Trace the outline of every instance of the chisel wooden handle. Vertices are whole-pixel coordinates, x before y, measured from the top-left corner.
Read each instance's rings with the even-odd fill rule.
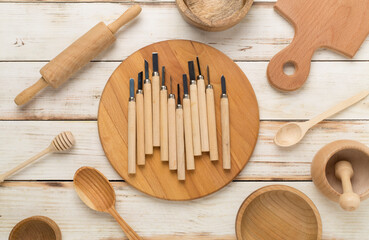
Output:
[[[131,174],[135,174],[136,172],[136,102],[134,101],[129,101],[128,104],[128,173]]]
[[[199,116],[200,128],[201,140],[201,144],[202,152],[209,152],[209,141],[207,121],[206,97],[205,92],[205,83],[204,79],[199,79],[197,80],[198,94],[198,98]]]
[[[160,147],[160,79],[159,75],[155,75],[153,76],[152,77],[152,104],[153,118],[152,116],[153,122],[153,146],[156,147]]]
[[[144,136],[145,144],[145,154],[153,154],[153,136],[152,107],[152,98],[151,83],[149,82],[145,82],[144,87],[144,103],[145,131],[145,138]]]
[[[176,113],[175,100],[174,96],[170,96],[168,99],[168,147],[169,151],[168,153],[169,165],[169,169],[172,170],[176,170],[177,168],[177,160],[176,139]]]
[[[137,132],[137,164],[140,165],[145,165],[145,142],[144,137],[145,133],[144,128],[145,130],[144,110],[144,97],[142,93],[137,93],[136,96],[136,112]]]
[[[169,160],[168,153],[168,101],[167,90],[165,89],[161,89],[160,94],[160,143],[161,147],[160,148],[160,156],[162,161],[167,161]]]
[[[231,164],[230,143],[230,135],[229,114],[229,106],[228,99],[227,97],[223,97],[222,99],[221,97],[221,117],[222,137],[222,150],[223,168],[225,169],[229,169],[231,168]]]
[[[183,113],[183,109],[181,108],[177,108],[176,111],[176,134],[177,154],[177,170],[178,180],[185,180],[185,159],[184,138],[184,130]]]
[[[212,85],[208,85],[207,89],[206,90],[207,113],[208,126],[209,134],[209,147],[210,153],[209,153],[211,161],[215,161],[219,159],[218,150],[217,136],[216,125],[215,104],[214,101],[214,91],[212,87]]]
[[[187,170],[194,170],[195,168],[195,164],[193,150],[192,126],[191,123],[191,106],[190,99],[188,98],[184,98],[183,100],[184,130],[185,144],[186,166]]]
[[[26,104],[31,98],[48,85],[52,86],[53,88],[57,88],[71,77],[76,72],[93,59],[102,51],[113,43],[116,39],[114,34],[118,29],[138,15],[141,11],[141,7],[139,5],[135,5],[127,10],[127,11],[114,22],[108,26],[101,22],[99,23],[73,43],[43,67],[40,71],[43,81],[48,84],[42,83],[41,85],[41,80],[36,84],[25,90],[16,97],[14,101],[18,105]]]
[[[199,113],[198,104],[198,95],[197,86],[195,82],[194,84],[190,84],[190,91],[191,111],[192,128],[193,142],[193,150],[194,156],[201,156],[202,154],[201,144],[200,133]]]

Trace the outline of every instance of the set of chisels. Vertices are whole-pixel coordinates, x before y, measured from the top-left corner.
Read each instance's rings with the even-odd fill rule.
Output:
[[[153,69],[151,81],[150,78],[148,61],[144,60],[144,72],[139,72],[136,96],[134,79],[130,78],[130,95],[128,105],[128,174],[136,174],[136,165],[145,165],[145,156],[153,154],[154,147],[160,147],[160,158],[162,162],[168,162],[169,170],[177,170],[178,180],[185,180],[186,170],[195,170],[195,158],[208,152],[211,161],[219,160],[216,117],[216,111],[213,87],[210,82],[210,75],[209,66],[206,67],[208,84],[206,86],[204,77],[201,72],[200,60],[197,56],[198,77],[195,74],[195,65],[193,61],[188,61],[189,80],[186,73],[182,75],[183,80],[182,87],[177,83],[177,99],[173,91],[173,81],[170,75],[170,91],[168,96],[168,89],[166,85],[166,70],[164,65],[159,74],[158,53],[152,53],[152,60]],[[221,76],[221,83],[222,90],[220,104],[221,125],[222,135],[222,149],[223,169],[231,169],[229,117],[229,109],[225,77]],[[145,80],[142,79],[145,73]]]

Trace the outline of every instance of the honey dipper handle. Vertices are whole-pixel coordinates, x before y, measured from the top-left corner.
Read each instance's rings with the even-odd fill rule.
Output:
[[[108,211],[114,218],[119,224],[124,232],[128,238],[130,240],[142,240],[142,238],[127,224],[119,214],[114,207],[112,209],[111,207]]]
[[[141,9],[140,5],[134,5],[127,10],[116,20],[112,23],[108,25],[108,27],[113,34],[114,34],[124,25],[136,17],[140,13],[142,9]]]
[[[4,174],[0,175],[0,183],[15,173],[24,168],[30,164],[37,160],[43,156],[49,153],[54,151],[53,147],[50,144],[50,146],[42,151],[36,155],[25,161]]]
[[[36,82],[36,83],[24,90],[19,94],[18,94],[14,100],[14,102],[18,105],[22,105],[26,103],[31,99],[40,91],[49,85],[48,84],[42,77]]]
[[[354,173],[353,170],[351,163],[347,161],[340,161],[336,163],[335,168],[335,173],[336,177],[342,181],[343,194],[341,194],[339,201],[340,205],[343,209],[347,211],[351,211],[355,210],[359,207],[360,203],[360,197],[358,194],[354,193],[352,188],[351,179]]]

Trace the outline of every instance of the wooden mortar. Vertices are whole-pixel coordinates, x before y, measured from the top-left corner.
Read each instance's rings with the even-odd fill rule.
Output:
[[[353,170],[353,176],[351,179],[352,187],[353,191],[359,195],[361,201],[369,197],[369,148],[363,144],[352,140],[340,140],[328,144],[318,151],[313,160],[311,168],[311,173],[313,181],[317,188],[327,197],[332,201],[339,202],[341,196],[343,192],[341,180],[336,177],[335,172],[335,167],[337,162],[345,160],[351,163]]]

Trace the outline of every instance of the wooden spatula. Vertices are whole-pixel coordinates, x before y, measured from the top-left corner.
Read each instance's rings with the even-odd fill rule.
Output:
[[[364,0],[278,0],[275,6],[275,10],[279,12],[284,17],[295,27],[295,36],[291,44],[272,58],[269,64],[267,71],[269,82],[278,89],[286,91],[292,91],[298,89],[305,83],[310,71],[310,61],[315,51],[319,48],[329,48],[346,56],[352,58],[356,53],[367,36],[369,32],[369,0]],[[295,70],[294,74],[290,75],[285,74],[283,69],[286,64],[290,64],[294,65]]]

